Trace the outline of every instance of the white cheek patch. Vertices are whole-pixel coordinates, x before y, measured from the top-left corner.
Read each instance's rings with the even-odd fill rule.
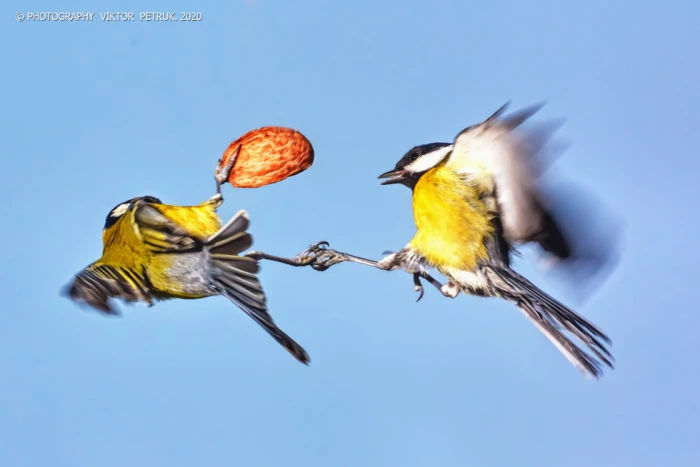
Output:
[[[405,167],[406,171],[418,173],[429,170],[441,162],[452,150],[453,146],[449,145],[423,155]]]
[[[119,217],[125,214],[128,209],[129,205],[128,203],[124,203],[114,208],[110,215],[110,217]]]

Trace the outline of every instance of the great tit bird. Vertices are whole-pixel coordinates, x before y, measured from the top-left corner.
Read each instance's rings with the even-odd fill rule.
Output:
[[[533,159],[538,147],[528,133],[518,134],[515,130],[539,109],[541,105],[525,109],[506,118],[501,118],[506,106],[502,107],[484,122],[468,127],[458,134],[452,143],[433,143],[414,147],[403,156],[392,170],[380,175],[383,185],[403,184],[413,191],[413,211],[417,232],[407,246],[377,262],[328,249],[325,242],[314,245],[296,258],[297,264],[311,264],[315,269],[322,270],[335,263],[350,261],[369,265],[385,270],[402,269],[413,274],[417,282],[419,276],[430,277],[426,271],[432,266],[450,280],[446,285],[430,280],[444,295],[454,298],[460,291],[470,295],[502,298],[514,304],[563,354],[569,361],[585,374],[597,378],[601,376],[603,365],[613,368],[613,358],[606,346],[612,344],[607,335],[593,324],[544,292],[511,268],[511,256],[518,244],[535,243],[557,258],[565,259],[571,257],[571,246],[564,231],[552,216],[536,183],[538,169]],[[586,344],[594,356],[581,349],[565,334],[564,329]]]
[[[193,299],[223,295],[251,317],[300,362],[308,364],[309,356],[303,348],[277,327],[267,309],[266,297],[258,277],[259,265],[257,259],[239,255],[253,245],[252,236],[248,233],[249,219],[246,211],[240,210],[222,227],[216,211],[223,199],[218,188],[217,194],[207,201],[196,206],[176,206],[164,204],[157,198],[150,196],[137,197],[119,204],[110,211],[106,218],[103,231],[103,252],[101,258],[88,266],[76,276],[65,292],[73,301],[85,303],[106,314],[117,314],[109,302],[112,297],[128,302],[143,302],[152,307],[154,301],[176,298]]]

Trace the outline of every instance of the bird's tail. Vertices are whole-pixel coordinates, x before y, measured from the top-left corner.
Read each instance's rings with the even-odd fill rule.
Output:
[[[496,294],[516,304],[525,315],[562,353],[571,363],[584,373],[598,379],[602,374],[602,363],[612,369],[614,360],[610,352],[606,349],[605,344],[611,345],[611,341],[607,335],[590,322],[548,295],[528,280],[508,267],[491,265],[483,269]],[[576,345],[562,332],[562,328],[574,335],[588,347],[595,357],[591,356]]]
[[[253,243],[252,236],[246,231],[249,225],[249,219],[247,213],[241,210],[218,231],[205,241],[204,247],[207,253],[214,287],[219,293],[227,298],[240,308],[266,330],[269,334],[298,360],[307,365],[310,360],[306,351],[290,337],[277,327],[267,310],[266,297],[258,277],[259,266],[258,261],[250,257],[240,256],[242,252],[250,248]]]

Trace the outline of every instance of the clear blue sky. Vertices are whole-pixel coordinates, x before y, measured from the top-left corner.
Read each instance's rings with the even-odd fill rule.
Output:
[[[700,124],[698,1],[555,2],[296,2],[239,0],[223,6],[190,2],[114,2],[99,9],[90,2],[5,2],[1,9],[2,242],[0,352],[0,465],[37,467],[316,466],[699,466],[700,321],[697,242],[700,226],[694,218],[700,198],[697,135]],[[340,249],[374,257],[403,245],[415,231],[406,188],[379,186],[376,178],[414,144],[451,139],[464,126],[481,120],[510,98],[516,107],[547,99],[542,116],[568,118],[560,134],[573,144],[558,164],[562,172],[593,191],[626,220],[624,259],[595,295],[577,308],[612,336],[618,368],[598,382],[586,381],[509,303],[474,298],[444,299],[430,289],[417,305],[409,276],[342,265],[323,273],[264,263],[262,275],[274,318],[311,353],[312,366],[299,365],[247,317],[223,298],[160,303],[153,308],[121,306],[123,318],[110,319],[78,307],[57,294],[76,272],[100,255],[103,218],[117,202],[148,193],[174,204],[196,204],[212,195],[211,169],[231,139],[262,125],[292,126],[306,134],[315,145],[316,163],[305,174],[259,190],[225,189],[224,219],[242,207],[250,212],[257,249],[290,256],[315,240],[326,239]],[[59,11],[202,11],[200,23],[58,23],[16,22],[16,12]],[[544,288],[572,304],[571,296],[526,257],[517,267]]]

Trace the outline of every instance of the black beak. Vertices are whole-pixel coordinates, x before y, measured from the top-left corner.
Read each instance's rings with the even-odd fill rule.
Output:
[[[387,179],[380,183],[382,185],[388,185],[392,184],[401,183],[405,180],[406,171],[401,169],[396,169],[384,173],[379,176],[378,179]]]

